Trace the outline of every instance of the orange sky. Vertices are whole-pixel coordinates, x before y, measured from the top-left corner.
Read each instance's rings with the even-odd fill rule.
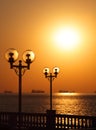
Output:
[[[1,54],[0,63],[1,70],[0,83],[0,91],[2,92],[6,90],[10,90],[14,92],[18,92],[18,78],[14,71],[9,68],[10,67],[4,56],[5,53],[8,48],[14,48],[18,50],[19,54],[19,59],[21,59],[23,51],[30,49],[35,53],[36,57],[35,61],[31,65],[31,69],[26,71],[23,77],[23,83],[22,92],[31,92],[32,89],[42,89],[49,93],[49,80],[44,77],[43,72],[43,67],[49,67],[51,73],[53,67],[57,65],[60,69],[60,72],[57,78],[53,82],[53,91],[56,92],[62,89],[71,91],[82,92],[92,92],[96,91],[96,0],[13,0],[1,0],[0,3],[0,56]],[[63,29],[65,27],[76,29],[78,34],[79,34],[80,38],[79,44],[74,48],[70,50],[57,45],[54,40],[53,35],[57,32],[58,34],[59,29]],[[18,64],[18,62],[15,63]]]

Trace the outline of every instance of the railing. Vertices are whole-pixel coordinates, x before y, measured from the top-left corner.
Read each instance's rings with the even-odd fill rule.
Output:
[[[71,129],[69,128],[74,129],[89,128],[96,128],[96,117],[90,116],[82,116],[70,115],[66,115],[56,114],[56,128],[66,128]]]
[[[16,128],[16,129],[21,128],[32,128],[41,127],[39,128],[43,127],[46,127],[46,113],[15,113],[5,112],[1,112],[0,115],[0,125],[1,127],[5,127]]]
[[[90,128],[96,128],[96,117],[90,116],[84,116],[68,115],[60,114],[56,114],[55,111],[51,110],[53,111],[48,110],[50,111],[47,111],[47,113],[18,113],[4,112],[0,112],[0,129],[3,128],[5,129],[6,128],[23,129],[24,127],[24,129],[33,128],[46,128],[63,129],[73,129]]]

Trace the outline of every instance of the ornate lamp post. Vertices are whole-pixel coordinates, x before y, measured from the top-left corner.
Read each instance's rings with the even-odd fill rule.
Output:
[[[23,76],[25,71],[28,69],[29,71],[30,67],[30,64],[34,61],[35,55],[31,50],[26,50],[23,54],[23,60],[26,64],[27,65],[22,65],[22,60],[19,60],[19,61],[18,65],[13,64],[15,63],[15,62],[18,58],[18,54],[17,50],[13,49],[15,48],[11,48],[7,50],[5,54],[5,57],[10,64],[10,69],[14,69],[19,78],[19,92],[17,93],[19,93],[18,97],[19,95],[18,101],[19,99],[18,104],[18,112],[21,113],[22,111],[22,76]]]
[[[54,78],[57,78],[57,74],[59,73],[59,69],[60,68],[56,67],[54,68],[53,69],[53,74],[51,73],[49,73],[49,68],[44,68],[43,73],[45,74],[45,78],[49,78],[48,79],[50,82],[50,110],[52,110],[52,80],[53,82]]]

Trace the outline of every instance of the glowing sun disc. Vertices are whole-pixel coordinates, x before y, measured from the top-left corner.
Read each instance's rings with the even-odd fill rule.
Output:
[[[75,29],[71,28],[62,28],[64,29],[60,29],[55,33],[54,38],[55,43],[59,46],[58,47],[64,48],[68,50],[72,49],[72,48],[76,47],[76,44],[79,43],[79,39],[80,41],[79,36],[79,35]]]

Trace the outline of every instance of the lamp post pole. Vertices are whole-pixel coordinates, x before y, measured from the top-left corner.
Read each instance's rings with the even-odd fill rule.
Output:
[[[22,77],[24,73],[23,70],[28,68],[26,67],[28,66],[22,65],[22,61],[20,60],[19,59],[19,64],[17,65],[13,65],[12,63],[12,68],[13,68],[18,76],[18,112],[21,113],[22,111]]]
[[[21,112],[22,110],[22,61],[20,59],[18,68],[19,70],[19,102],[18,100],[19,104],[19,109],[18,107],[19,110],[17,111]]]
[[[53,76],[52,78],[52,73],[50,73],[50,110],[52,110],[52,80]]]
[[[15,70],[16,74],[17,74],[19,78],[18,82],[19,80],[18,87],[19,85],[18,90],[18,112],[21,113],[22,111],[22,77],[27,69],[29,70],[30,69],[30,65],[33,61],[35,57],[34,53],[30,50],[25,51],[23,55],[23,58],[24,62],[28,65],[22,65],[22,60],[19,60],[19,64],[18,65],[14,65],[14,63],[17,59],[18,57],[18,53],[15,49],[11,48],[12,49],[8,49],[5,54],[5,56],[7,60],[10,64],[10,68]]]
[[[50,110],[52,110],[52,80],[53,82],[54,78],[57,78],[57,74],[59,73],[59,69],[60,68],[56,67],[54,68],[53,69],[53,74],[51,73],[49,73],[49,68],[45,68],[43,71],[44,75],[45,73],[45,78],[48,78],[50,82]]]

